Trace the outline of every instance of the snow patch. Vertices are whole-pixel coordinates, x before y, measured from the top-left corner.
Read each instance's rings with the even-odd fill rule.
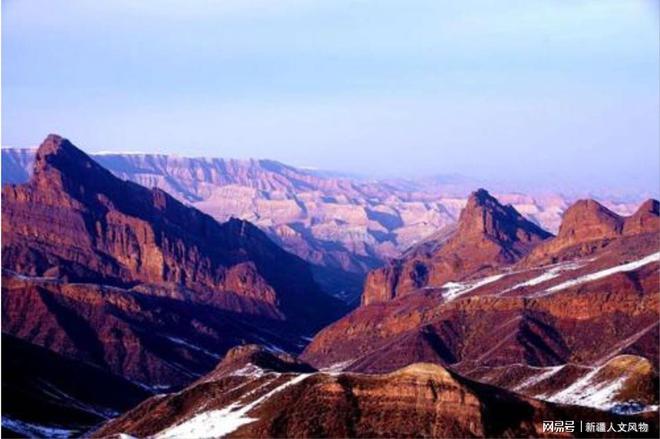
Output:
[[[229,375],[234,376],[241,376],[258,378],[263,376],[266,373],[263,369],[249,362],[248,364],[239,369],[234,371]]]
[[[647,256],[639,260],[616,266],[596,272],[573,279],[559,284],[547,289],[544,293],[538,296],[539,297],[581,284],[601,279],[616,273],[632,271],[652,262],[660,262],[660,251]]]
[[[585,406],[603,410],[613,411],[620,410],[622,405],[630,403],[622,401],[617,398],[630,376],[628,373],[622,373],[616,379],[610,380],[598,379],[598,376],[607,365],[607,363],[594,368],[567,387],[553,394],[542,394],[535,397],[557,403]],[[652,410],[654,406],[644,406],[644,408],[638,410],[638,412]]]
[[[44,381],[42,391],[55,399],[79,409],[96,415],[102,418],[107,419],[119,416],[120,413],[112,409],[95,406],[81,401],[57,387]]]
[[[538,276],[515,285],[498,294],[499,295],[524,287],[534,286],[553,279],[559,276],[562,272],[575,270],[581,267],[584,264],[573,262],[563,263],[552,266],[545,272]]]
[[[250,403],[242,406],[238,403],[233,403],[219,410],[212,410],[198,414],[178,425],[165,429],[154,436],[155,439],[180,438],[211,438],[222,437],[233,432],[237,429],[242,426],[258,420],[259,419],[246,416],[254,408],[286,388],[301,382],[312,374],[300,374]]]
[[[276,345],[270,343],[266,343],[266,344],[262,346],[268,351],[275,354],[287,354],[289,353],[285,350],[281,348]]]
[[[603,410],[609,410],[616,404],[615,397],[622,389],[627,377],[623,376],[611,381],[601,382],[595,380],[596,375],[601,371],[602,367],[594,369],[582,377],[566,388],[548,397],[540,395],[537,397],[553,402],[565,404],[571,404],[591,407]]]
[[[478,288],[496,281],[507,275],[509,273],[503,273],[468,282],[448,282],[440,287],[446,290],[443,293],[443,298],[448,302],[453,300],[460,296],[477,289]]]
[[[166,336],[166,338],[175,343],[205,354],[215,359],[221,358],[221,356],[215,353],[209,351],[180,338],[171,336]]]
[[[354,362],[354,360],[348,360],[346,361],[340,362],[332,364],[330,366],[320,369],[320,372],[330,375],[336,375],[342,372]]]
[[[561,370],[564,366],[563,364],[558,366],[544,368],[537,374],[533,375],[517,385],[511,390],[515,391],[519,391],[537,384],[543,381],[552,376]]]
[[[27,281],[50,282],[56,281],[59,279],[55,277],[33,276],[21,274],[12,270],[7,269],[3,268],[3,272],[4,272],[19,280]]]
[[[147,391],[152,393],[157,394],[161,392],[166,392],[171,390],[172,386],[168,385],[156,384],[151,385],[138,381],[130,381],[134,384]]]
[[[272,343],[271,343],[263,337],[256,334],[253,335],[259,340],[259,344],[260,344],[269,352],[276,354],[288,354],[288,352],[287,351]]]
[[[113,291],[123,293],[131,291],[125,288],[109,285],[92,283],[83,283],[71,282],[67,282],[67,285],[72,286],[94,287],[98,287],[103,291]]]

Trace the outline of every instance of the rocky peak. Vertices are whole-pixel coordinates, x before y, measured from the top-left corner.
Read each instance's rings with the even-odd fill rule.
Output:
[[[77,148],[68,140],[56,134],[49,134],[39,147],[36,152],[34,164],[34,175],[37,176],[55,169],[63,172],[72,170],[76,168],[90,168],[94,167],[94,162],[83,152]]]
[[[106,193],[115,186],[123,182],[93,160],[86,154],[75,146],[68,140],[56,134],[49,134],[36,151],[33,169],[33,174],[30,184],[41,191],[54,192],[63,192],[79,200],[86,198],[89,202],[89,196],[93,193]],[[112,195],[119,195],[118,199],[123,199],[127,194],[116,193]]]
[[[579,200],[569,207],[564,214],[558,235],[558,240],[574,243],[599,239],[612,238],[621,234],[624,223],[624,219],[596,201],[592,199]]]
[[[33,176],[27,184],[3,187],[3,262],[14,271],[41,274],[55,266],[70,279],[121,286],[141,284],[166,288],[183,288],[193,294],[190,299],[234,310],[254,307],[269,318],[281,318],[280,311],[302,328],[314,321],[321,327],[322,321],[315,318],[331,308],[339,314],[344,311],[340,303],[325,296],[313,279],[310,267],[299,258],[285,252],[256,227],[245,221],[234,220],[222,225],[205,214],[178,201],[161,189],[150,189],[116,177],[67,140],[57,135],[49,135],[36,152]],[[241,298],[241,304],[233,300],[235,294]]]
[[[44,140],[39,147],[37,151],[37,156],[36,160],[39,161],[43,160],[46,157],[51,155],[56,154],[61,150],[67,148],[70,143],[65,139],[59,135],[51,133]]]
[[[658,232],[660,229],[660,201],[653,199],[649,199],[643,203],[635,213],[629,217],[625,219],[624,230],[625,235],[633,234],[649,232]]]
[[[552,235],[526,219],[521,215],[510,205],[503,205],[484,189],[479,189],[470,195],[465,207],[460,215],[457,235],[463,240],[483,236],[505,243],[539,241],[547,238]]]
[[[455,281],[480,271],[485,271],[504,265],[514,263],[552,235],[522,216],[510,205],[505,206],[483,189],[479,189],[471,194],[459,218],[457,229],[434,243],[423,242],[418,249],[414,247],[405,254],[403,258],[390,262],[386,267],[371,271],[367,277],[362,298],[362,305],[388,301],[394,298],[428,286],[439,287],[448,281]]]
[[[532,254],[528,257],[527,262],[532,264],[544,259],[551,261],[572,257],[589,255],[601,248],[606,247],[610,241],[644,233],[655,233],[656,240],[660,229],[660,203],[656,200],[650,199],[643,203],[634,214],[627,217],[620,216],[593,199],[584,199],[576,202],[565,211],[557,237],[536,248]]]
[[[642,203],[639,208],[634,215],[646,213],[650,213],[654,216],[660,216],[660,201],[653,199],[649,199]]]

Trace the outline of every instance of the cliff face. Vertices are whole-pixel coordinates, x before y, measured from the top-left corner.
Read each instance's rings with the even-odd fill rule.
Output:
[[[425,437],[506,437],[543,436],[542,421],[549,419],[562,419],[570,415],[611,422],[624,419],[618,416],[589,409],[568,408],[523,397],[466,379],[436,364],[419,363],[385,374],[356,374],[314,370],[290,359],[276,356],[254,346],[241,348],[241,353],[230,352],[216,370],[179,393],[149,399],[133,410],[101,427],[92,435],[99,438],[122,433],[140,437]],[[625,421],[651,419],[647,417],[627,417]],[[658,428],[652,423],[651,430]]]
[[[460,215],[457,227],[447,236],[442,236],[442,241],[427,251],[429,241],[425,242],[420,250],[413,249],[401,259],[390,262],[388,266],[374,271],[368,274],[362,299],[363,305],[387,301],[391,299],[425,287],[439,286],[450,280],[456,280],[479,271],[484,271],[515,262],[544,240],[552,235],[524,218],[511,206],[504,206],[482,189],[472,194]]]
[[[206,303],[223,304],[225,292],[276,306],[291,319],[323,324],[321,304],[333,302],[321,294],[305,261],[283,251],[255,227],[245,221],[235,220],[220,225],[209,216],[185,206],[159,189],[149,190],[133,183],[118,179],[64,139],[51,135],[37,151],[33,177],[28,184],[3,187],[3,268],[31,276],[47,276],[52,274],[70,281],[102,283],[124,287],[142,283],[187,289],[198,293],[189,295],[189,299]]]
[[[212,367],[217,357],[233,346],[249,341],[266,342],[294,352],[300,350],[304,337],[339,317],[344,309],[340,302],[322,293],[313,279],[308,263],[276,246],[264,233],[244,220],[232,220],[221,225],[209,216],[182,204],[158,188],[151,190],[117,178],[66,140],[51,134],[37,151],[31,180],[27,184],[3,186],[2,221],[2,255],[3,259],[2,312],[2,331],[70,358],[81,360],[147,386],[180,386]]]

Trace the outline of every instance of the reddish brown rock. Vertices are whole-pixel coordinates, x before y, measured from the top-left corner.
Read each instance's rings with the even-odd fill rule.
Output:
[[[221,295],[228,293],[263,301],[266,306],[275,304],[290,320],[318,327],[336,316],[341,307],[322,294],[313,279],[309,266],[302,260],[283,251],[255,227],[245,221],[233,220],[221,225],[207,215],[185,206],[159,189],[152,190],[118,179],[64,139],[51,134],[37,151],[32,180],[28,184],[3,187],[3,268],[25,275],[42,276],[50,270],[56,270],[60,278],[81,282],[100,283],[124,287],[145,284],[186,288],[197,293],[188,295],[189,300],[220,305],[227,304]]]
[[[419,250],[409,252],[401,259],[392,261],[385,267],[368,273],[362,298],[363,305],[387,301],[424,287],[438,287],[449,281],[454,281],[478,272],[483,272],[515,262],[552,235],[524,218],[511,206],[503,206],[485,190],[481,189],[472,194],[461,214],[456,228],[449,233],[440,235],[441,242],[432,246],[430,241],[424,242]]]
[[[656,232],[660,229],[660,201],[653,199],[649,199],[641,205],[637,211],[632,215],[626,218],[624,224],[623,233],[628,235],[641,233]]]
[[[648,422],[650,433],[657,431],[657,423],[653,416],[619,416],[590,409],[541,402],[466,379],[436,364],[419,363],[385,374],[334,373],[309,371],[301,374],[299,364],[285,361],[255,347],[251,347],[237,354],[230,352],[231,360],[225,359],[216,371],[182,391],[175,394],[151,398],[133,410],[101,427],[92,436],[104,437],[123,433],[138,437],[165,435],[193,437],[371,437],[544,437],[553,435],[543,432],[543,421],[552,420],[579,419],[607,422]]]
[[[315,282],[308,263],[276,246],[263,232],[244,220],[231,220],[221,225],[209,216],[178,201],[159,189],[151,190],[117,178],[66,140],[51,134],[37,151],[32,177],[29,183],[2,187],[2,331],[67,359],[84,363],[120,379],[128,380],[150,389],[179,388],[209,371],[229,348],[246,343],[266,343],[277,349],[300,352],[308,336],[343,313],[341,302],[324,294]]]
[[[659,359],[658,338],[660,295],[660,277],[659,228],[653,220],[652,202],[639,211],[649,218],[647,227],[623,234],[624,221],[605,215],[612,221],[585,221],[586,231],[581,231],[574,217],[569,216],[563,235],[546,241],[517,263],[477,273],[444,286],[425,285],[381,303],[368,303],[321,331],[303,353],[302,358],[316,367],[341,367],[345,370],[369,372],[387,372],[418,361],[427,361],[442,364],[469,377],[542,398],[563,398],[574,403],[591,400],[577,391],[589,393],[579,386],[564,396],[562,392],[581,379],[587,380],[609,375],[600,372],[600,367],[617,356],[633,355],[651,365],[653,372],[644,375],[645,385],[634,384],[639,378],[625,377],[624,387],[639,389],[632,399],[644,406],[657,404],[657,396],[651,384],[657,377]],[[612,392],[602,404],[606,409],[623,410],[627,403],[623,392]],[[565,246],[565,241],[576,237],[588,240]],[[595,383],[588,388],[597,389],[614,383]],[[585,203],[592,206],[585,211],[602,212],[594,203]],[[418,258],[419,249],[408,252]],[[539,381],[534,387],[525,382]],[[561,373],[554,374],[554,368],[561,368]]]
[[[530,264],[537,264],[546,261],[558,261],[587,256],[598,252],[620,237],[645,234],[650,242],[660,246],[660,223],[659,204],[657,200],[650,199],[643,203],[633,215],[626,217],[620,216],[593,200],[581,200],[572,205],[565,213],[557,237],[536,248],[527,259]]]
[[[621,217],[603,206],[599,203],[593,200],[579,200],[568,209],[564,214],[557,238],[557,242],[561,241],[563,245],[570,245],[575,243],[598,239],[614,238],[618,236],[622,233],[624,220]]]
[[[5,277],[3,281],[2,304],[3,332],[70,358],[90,364],[147,387],[169,388],[184,385],[212,368],[219,357],[232,347],[247,342],[261,342],[265,340],[283,349],[294,351],[299,350],[299,334],[292,330],[275,307],[271,306],[268,316],[262,303],[236,295],[227,295],[225,309],[206,304],[198,304],[185,300],[185,292],[154,295],[152,291],[145,294],[138,289],[126,289],[90,284],[25,281]]]
[[[92,155],[93,159],[119,177],[147,187],[158,187],[183,202],[199,209],[222,222],[234,217],[249,221],[258,226],[278,244],[312,264],[315,278],[325,289],[346,301],[358,303],[366,273],[424,240],[441,228],[455,223],[474,183],[461,177],[437,178],[418,178],[412,181],[390,180],[367,181],[327,172],[296,168],[269,160],[239,160],[220,158],[192,158],[159,154],[127,153],[102,153]],[[502,204],[510,203],[525,217],[554,232],[559,228],[561,216],[572,200],[564,195],[534,192],[529,194],[501,193],[497,195]],[[31,173],[35,149],[2,148],[2,182],[25,183]],[[606,196],[602,200],[606,206],[620,214],[630,215],[638,205],[629,201],[622,202]]]

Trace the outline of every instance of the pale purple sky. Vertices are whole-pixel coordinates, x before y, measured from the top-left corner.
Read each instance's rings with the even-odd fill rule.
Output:
[[[86,150],[131,150],[188,155],[273,158],[290,164],[377,175],[420,175],[455,173],[519,183],[561,187],[600,188],[657,192],[659,181],[659,17],[657,0],[384,1],[304,0],[143,1],[2,0],[2,145],[7,146],[34,146],[49,132],[61,133]]]

